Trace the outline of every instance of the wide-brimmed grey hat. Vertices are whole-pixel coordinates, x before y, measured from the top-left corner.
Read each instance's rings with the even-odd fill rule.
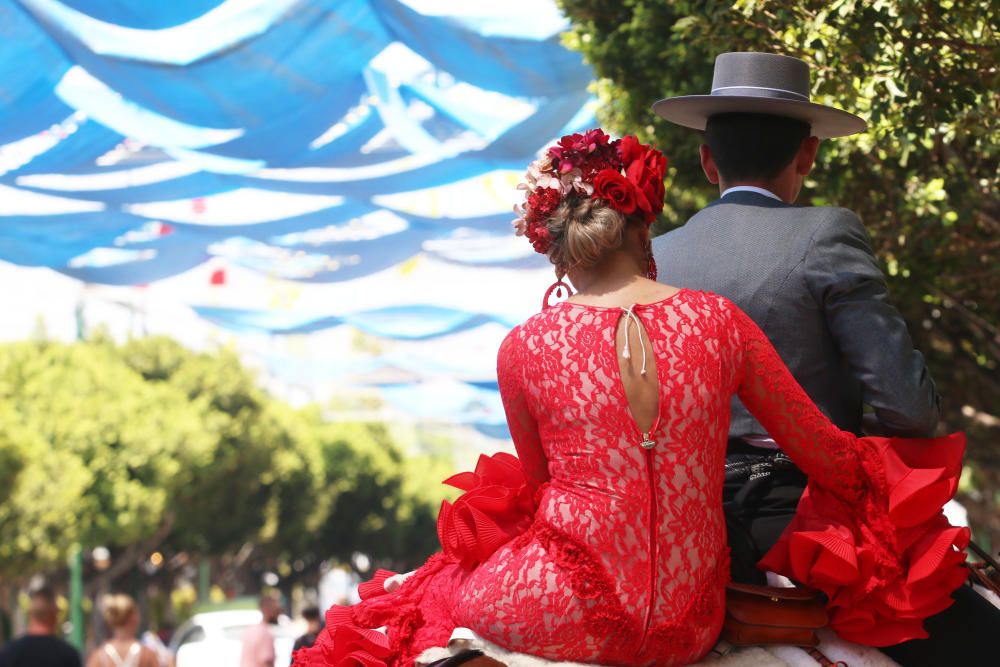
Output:
[[[653,110],[661,117],[675,124],[704,131],[709,116],[736,112],[768,114],[793,118],[809,123],[814,136],[825,138],[845,136],[864,131],[868,125],[862,118],[840,109],[810,102],[809,65],[800,59],[775,54],[746,52],[721,53],[716,59],[711,93],[707,95],[689,95],[663,99],[653,104]]]

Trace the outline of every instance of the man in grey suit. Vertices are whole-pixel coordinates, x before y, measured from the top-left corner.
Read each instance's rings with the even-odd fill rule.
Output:
[[[839,428],[861,434],[864,405],[870,406],[880,431],[888,435],[931,436],[938,422],[938,396],[920,353],[915,350],[900,313],[889,303],[886,283],[859,218],[846,208],[794,206],[804,179],[812,168],[821,137],[841,136],[865,130],[865,122],[847,112],[808,102],[809,67],[801,60],[772,54],[730,53],[717,58],[713,94],[662,100],[653,108],[666,119],[704,130],[706,142],[701,148],[701,160],[707,179],[720,187],[721,197],[692,217],[684,226],[654,240],[654,254],[663,282],[717,293],[731,299],[761,327],[800,384],[818,406]],[[773,545],[794,512],[805,479],[793,473],[776,476],[780,486],[800,487],[774,491],[765,498],[763,516],[751,509],[745,518],[761,554]],[[738,460],[773,459],[774,444],[759,423],[734,399],[728,453]]]
[[[684,226],[654,240],[652,248],[662,282],[713,292],[731,299],[759,325],[811,399],[838,427],[861,435],[863,424],[885,435],[930,436],[937,427],[939,399],[921,354],[915,350],[901,315],[889,301],[887,286],[860,219],[846,208],[795,206],[802,183],[812,168],[821,138],[843,136],[865,130],[865,121],[847,112],[809,102],[809,66],[797,59],[762,53],[727,53],[717,57],[712,94],[669,98],[653,106],[665,120],[706,132],[700,160],[708,181],[719,186],[721,197],[693,216]],[[756,561],[773,545],[792,518],[806,481],[755,419],[734,398],[727,459],[726,503],[729,516],[734,578],[753,581]],[[908,664],[936,664],[933,651],[922,645],[917,651],[890,654]],[[939,647],[954,660],[956,647],[950,640]],[[863,420],[865,405],[872,409],[868,420]],[[975,660],[948,664],[982,664]]]

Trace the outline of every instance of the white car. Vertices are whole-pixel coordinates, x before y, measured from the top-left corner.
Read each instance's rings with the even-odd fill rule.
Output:
[[[260,623],[262,614],[256,610],[229,610],[208,612],[196,614],[177,629],[170,643],[170,649],[176,657],[176,667],[239,667],[242,636],[248,627]],[[292,647],[296,638],[302,633],[297,625],[283,615],[277,625],[270,626],[275,638],[276,667],[288,667],[291,662]]]

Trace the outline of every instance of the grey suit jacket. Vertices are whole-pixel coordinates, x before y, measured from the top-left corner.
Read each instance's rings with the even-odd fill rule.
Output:
[[[837,427],[860,434],[864,404],[871,406],[884,431],[894,435],[922,436],[931,435],[938,421],[938,396],[921,354],[915,350],[901,315],[889,302],[886,282],[871,249],[866,231],[855,213],[841,208],[792,206],[753,192],[733,192],[694,215],[683,227],[656,238],[652,244],[661,282],[716,293],[733,301],[761,327],[804,390]],[[730,435],[734,437],[767,432],[734,397]]]

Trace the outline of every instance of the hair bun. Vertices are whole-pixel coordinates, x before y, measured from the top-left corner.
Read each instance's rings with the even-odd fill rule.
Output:
[[[122,594],[108,594],[103,599],[103,617],[107,625],[111,628],[118,628],[127,624],[136,612],[136,607],[134,601],[130,596]]]
[[[547,222],[551,241],[548,255],[553,264],[563,271],[573,268],[585,269],[596,265],[610,251],[620,248],[623,242],[623,234],[627,220],[626,216],[606,204],[603,200],[584,197],[567,197]]]

